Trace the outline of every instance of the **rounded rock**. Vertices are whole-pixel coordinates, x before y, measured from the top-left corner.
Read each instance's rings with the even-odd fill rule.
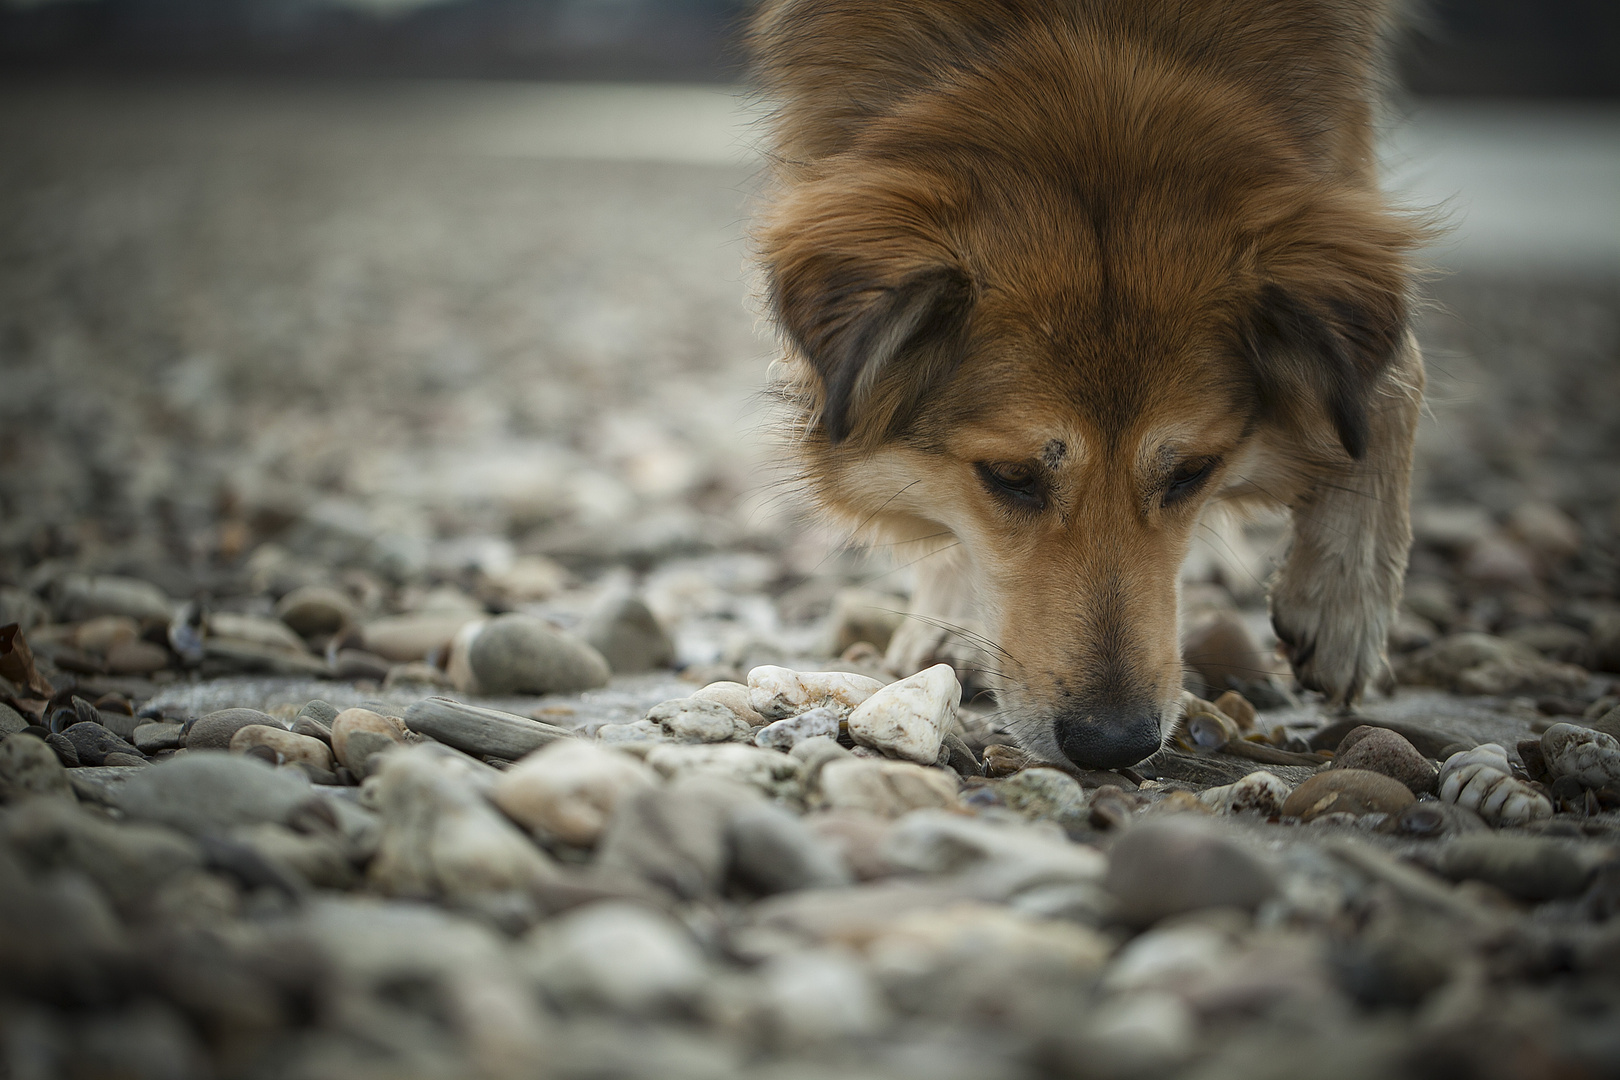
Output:
[[[878,680],[852,673],[836,672],[802,672],[771,665],[754,667],[748,674],[749,702],[754,711],[768,721],[792,716],[818,706],[828,706],[846,716],[884,686]]]
[[[611,674],[606,660],[590,645],[557,630],[539,618],[518,614],[506,614],[490,619],[470,645],[468,660],[481,692],[488,694],[529,694],[574,693],[607,685]]]
[[[1487,882],[1521,899],[1536,902],[1574,897],[1584,890],[1595,868],[1570,847],[1555,840],[1490,833],[1481,833],[1447,841],[1435,854],[1435,867],[1452,880],[1475,880]]]
[[[1286,783],[1272,773],[1264,770],[1258,770],[1231,784],[1204,790],[1197,796],[1200,804],[1227,814],[1254,812],[1266,817],[1280,816],[1292,790]]]
[[[349,597],[337,589],[320,585],[307,585],[293,590],[282,597],[275,607],[275,615],[295,632],[305,638],[334,634],[359,621],[359,611]]]
[[[405,742],[407,730],[402,721],[362,708],[351,708],[339,713],[331,724],[331,747],[333,756],[362,779],[366,774],[365,764],[372,754],[388,750]]]
[[[747,740],[753,735],[753,729],[725,705],[713,701],[691,698],[680,698],[663,702],[653,707],[644,719],[658,725],[667,738],[675,742],[693,744],[718,743]]]
[[[633,673],[669,668],[675,661],[675,642],[670,634],[642,599],[631,595],[609,595],[588,614],[579,627],[579,637],[601,655],[614,673]]]
[[[1266,860],[1197,817],[1178,816],[1145,823],[1128,830],[1111,851],[1105,886],[1117,901],[1120,918],[1133,925],[1146,926],[1173,915],[1209,907],[1230,907],[1252,911],[1277,890],[1278,879],[1275,870]]]
[[[708,684],[690,696],[696,699],[714,701],[726,706],[751,727],[763,727],[768,721],[750,706],[750,689],[744,684],[728,681],[721,681]]]
[[[0,741],[0,803],[12,803],[31,796],[51,795],[73,799],[73,792],[67,771],[55,751],[42,740],[26,734],[14,734]]]
[[[1404,784],[1385,775],[1361,769],[1336,768],[1311,776],[1294,789],[1282,805],[1282,815],[1308,821],[1332,813],[1348,813],[1358,817],[1371,813],[1397,814],[1416,800],[1413,794]]]
[[[1395,731],[1377,727],[1363,726],[1354,729],[1346,735],[1336,752],[1333,764],[1334,769],[1358,769],[1378,773],[1398,781],[1415,794],[1432,793],[1436,788],[1438,769],[1409,742]]]
[[[162,647],[143,640],[132,640],[115,644],[106,652],[106,666],[109,673],[115,675],[147,675],[167,669],[171,662],[171,654]]]
[[[808,739],[820,737],[837,737],[842,722],[836,710],[825,707],[817,707],[800,714],[773,722],[753,733],[753,743],[763,748],[791,752],[794,746]]]
[[[301,764],[325,772],[332,772],[332,750],[324,742],[277,727],[262,725],[249,725],[238,730],[232,737],[229,748],[232,753],[245,755],[251,747],[263,747],[274,752],[279,761],[289,764]]]
[[[669,916],[625,902],[603,902],[580,908],[540,926],[524,941],[525,964],[549,997],[564,1007],[595,1006],[635,1016],[656,1015],[678,1010],[696,999],[708,977],[703,954],[684,927]]]
[[[845,758],[825,763],[818,777],[821,797],[830,809],[858,811],[893,818],[913,809],[955,807],[959,781],[954,773],[911,763],[878,759]]]
[[[496,805],[512,819],[541,839],[553,839],[579,847],[594,847],[621,800],[631,793],[656,786],[655,772],[633,757],[579,740],[560,740],[522,759],[495,782],[491,796]]]
[[[962,690],[952,666],[942,663],[878,690],[850,712],[849,733],[856,743],[877,749],[888,755],[930,766],[937,761],[945,732],[954,720],[960,703]]]
[[[196,835],[221,834],[236,826],[266,822],[281,823],[313,795],[308,779],[298,770],[276,769],[245,756],[206,751],[192,751],[132,774],[109,792],[111,798],[129,819],[153,821]]]
[[[183,745],[188,749],[209,749],[228,750],[235,733],[245,727],[255,725],[281,727],[272,716],[257,710],[245,708],[231,708],[206,714],[195,721],[185,734]]]

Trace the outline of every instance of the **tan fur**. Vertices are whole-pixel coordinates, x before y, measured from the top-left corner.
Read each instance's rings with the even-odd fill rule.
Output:
[[[1423,368],[1408,331],[1409,253],[1422,236],[1389,208],[1375,185],[1371,128],[1385,4],[1374,0],[912,0],[906,4],[777,0],[759,13],[752,38],[761,84],[776,100],[774,185],[758,237],[773,307],[795,366],[803,467],[827,510],[925,558],[916,602],[925,618],[897,636],[889,660],[904,670],[949,653],[940,624],[959,623],[976,607],[992,639],[1002,698],[1032,750],[1081,765],[1122,764],[1146,755],[1173,722],[1182,673],[1177,641],[1177,575],[1200,509],[1214,499],[1291,509],[1295,542],[1271,594],[1274,620],[1302,682],[1346,702],[1379,677],[1408,545],[1407,480]],[[1115,734],[1151,722],[1153,741]]]

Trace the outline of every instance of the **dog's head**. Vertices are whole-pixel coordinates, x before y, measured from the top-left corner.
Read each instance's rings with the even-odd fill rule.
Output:
[[[805,371],[806,458],[814,485],[831,509],[901,540],[950,534],[979,568],[978,595],[998,623],[1004,703],[1024,721],[1026,742],[1086,767],[1128,766],[1156,751],[1174,719],[1183,675],[1177,635],[1177,575],[1200,510],[1217,494],[1265,482],[1245,470],[1261,441],[1292,446],[1301,463],[1363,457],[1379,381],[1406,329],[1406,256],[1415,234],[1361,185],[1319,172],[1243,98],[1168,79],[1107,101],[1039,101],[1040,73],[1000,72],[1004,86],[965,77],[951,92],[927,95],[866,129],[861,140],[783,193],[761,240],[776,316]]]

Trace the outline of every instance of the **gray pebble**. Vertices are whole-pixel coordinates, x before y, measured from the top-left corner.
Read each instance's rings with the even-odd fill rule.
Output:
[[[66,800],[34,798],[7,815],[2,827],[6,841],[38,867],[70,868],[86,874],[121,907],[151,894],[177,873],[202,865],[202,854],[195,842],[170,830],[150,824],[119,824]]]
[[[133,733],[135,747],[145,754],[153,754],[179,748],[182,725],[178,723],[166,722],[148,722],[137,726]]]
[[[230,708],[206,714],[191,723],[185,733],[183,745],[189,750],[210,749],[226,750],[237,731],[250,725],[263,725],[281,728],[285,726],[268,714],[255,709],[239,708]]]
[[[844,886],[851,883],[850,872],[843,860],[820,840],[798,816],[770,802],[752,801],[733,809],[729,824],[729,835],[732,847],[732,875],[752,890],[767,895],[807,888]]]
[[[529,694],[574,693],[607,685],[611,673],[606,660],[590,645],[556,629],[541,619],[519,614],[505,614],[490,619],[471,644],[468,659],[482,694]]]
[[[281,823],[301,804],[313,796],[308,778],[296,770],[276,769],[243,755],[192,750],[132,775],[109,793],[114,803],[131,819],[158,822],[194,835],[220,834],[235,826],[268,822]]]
[[[99,766],[105,764],[106,755],[114,753],[125,754],[144,761],[136,747],[130,744],[111,731],[97,723],[81,722],[69,726],[61,734],[74,745],[80,765]]]
[[[69,768],[74,768],[80,765],[77,749],[74,743],[59,732],[49,732],[44,737],[46,743],[56,754],[61,764]]]
[[[0,737],[6,736],[20,732],[29,725],[29,721],[9,706],[0,702]]]
[[[1434,853],[1434,864],[1440,872],[1454,880],[1477,880],[1487,882],[1523,900],[1542,901],[1572,897],[1583,891],[1592,875],[1593,866],[1571,847],[1556,840],[1492,833],[1483,833],[1449,840]]]
[[[759,797],[753,791],[725,782],[699,776],[635,793],[620,802],[598,845],[598,866],[626,871],[686,899],[716,896],[725,879],[729,857],[728,824],[733,809]]]
[[[1172,915],[1208,907],[1230,907],[1253,910],[1277,889],[1277,874],[1269,863],[1215,827],[1187,816],[1144,823],[1127,831],[1112,849],[1105,886],[1117,902],[1121,918],[1132,925],[1145,926]]]
[[[34,795],[55,795],[72,798],[72,790],[66,769],[52,748],[40,739],[28,734],[14,734],[0,741],[0,803],[11,803]]]
[[[668,668],[675,660],[675,643],[669,632],[639,597],[621,594],[608,596],[589,613],[579,627],[578,635],[605,659],[614,673],[625,674]]]
[[[730,709],[717,702],[693,698],[680,698],[663,702],[653,707],[646,716],[646,720],[657,724],[668,739],[676,742],[693,744],[730,742],[745,739],[752,735],[753,730]]]
[[[805,740],[820,737],[837,737],[842,719],[837,711],[826,706],[818,706],[797,715],[775,721],[758,730],[754,735],[754,743],[762,748],[789,751]]]
[[[493,756],[515,761],[529,753],[560,738],[574,737],[570,731],[509,713],[463,704],[448,698],[430,697],[411,705],[402,719],[411,730],[478,757]]]
[[[140,620],[166,621],[170,618],[173,604],[161,590],[146,581],[114,575],[92,575],[68,572],[57,579],[50,590],[57,620],[63,622],[78,622],[103,615],[124,615]]]

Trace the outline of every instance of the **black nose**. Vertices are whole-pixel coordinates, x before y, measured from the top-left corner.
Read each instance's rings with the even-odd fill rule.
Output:
[[[1124,705],[1076,706],[1056,719],[1056,734],[1060,748],[1075,765],[1090,769],[1113,769],[1131,766],[1152,755],[1161,746],[1160,714],[1156,705]]]

